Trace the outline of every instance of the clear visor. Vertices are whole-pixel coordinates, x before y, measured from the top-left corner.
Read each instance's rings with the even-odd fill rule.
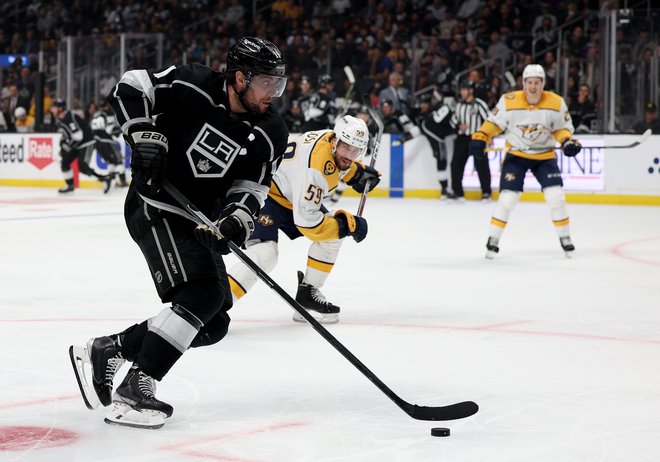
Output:
[[[267,94],[268,96],[275,97],[280,97],[283,93],[286,87],[287,77],[283,76],[255,75],[250,82],[250,87]]]

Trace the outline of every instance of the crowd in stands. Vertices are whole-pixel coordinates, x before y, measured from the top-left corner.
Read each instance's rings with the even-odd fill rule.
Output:
[[[493,107],[502,93],[519,86],[522,67],[536,61],[544,66],[547,77],[546,89],[562,92],[575,118],[575,126],[586,132],[592,131],[601,103],[602,84],[598,75],[598,60],[601,50],[598,16],[600,2],[596,0],[545,1],[513,0],[277,0],[255,11],[253,1],[231,0],[160,0],[152,2],[133,0],[78,0],[70,2],[59,0],[28,0],[0,7],[0,54],[29,54],[31,59],[27,67],[19,60],[2,70],[2,115],[0,129],[5,130],[30,127],[30,123],[21,121],[17,127],[17,107],[23,107],[28,118],[34,117],[34,77],[38,64],[37,53],[42,50],[44,58],[42,64],[47,75],[54,74],[59,41],[66,36],[96,36],[109,46],[116,46],[117,33],[164,33],[164,65],[199,62],[221,70],[229,47],[238,36],[253,35],[271,39],[285,54],[289,64],[289,81],[286,95],[278,108],[283,115],[289,113],[301,91],[301,80],[305,75],[314,82],[326,73],[332,77],[335,96],[343,96],[348,86],[343,68],[350,65],[358,80],[354,94],[371,93],[376,103],[394,75],[399,75],[404,111],[414,106],[418,90],[430,87],[457,93],[459,76],[474,82],[476,95]],[[620,92],[622,111],[631,111],[635,108],[629,102],[638,79],[654,79],[647,64],[659,50],[652,21],[619,27],[619,58],[623,75]],[[556,88],[558,44],[562,56],[570,61],[565,87]],[[129,49],[128,68],[149,67],[144,48]],[[78,101],[71,105],[82,114],[93,101]],[[559,43],[557,27],[566,25]],[[505,78],[507,69],[513,78]]]

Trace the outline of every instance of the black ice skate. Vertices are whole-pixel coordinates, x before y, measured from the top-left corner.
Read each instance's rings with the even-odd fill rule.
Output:
[[[98,179],[102,182],[103,192],[104,194],[108,194],[110,190],[112,185],[112,181],[114,177],[113,173],[102,177]]]
[[[493,259],[495,256],[499,251],[499,239],[494,237],[489,237],[486,245],[487,251],[485,257],[485,258],[489,259]]]
[[[76,378],[85,404],[91,410],[96,409],[99,405],[108,406],[112,403],[112,392],[114,375],[125,361],[120,351],[116,339],[106,336],[90,339],[84,347],[78,346],[70,346],[69,354]]]
[[[560,239],[560,243],[565,253],[567,258],[572,258],[573,252],[575,251],[575,247],[572,242],[570,237],[561,237]]]
[[[63,194],[70,193],[74,191],[75,190],[74,185],[74,181],[72,180],[66,180],[66,185],[58,190],[58,193]]]
[[[170,417],[173,413],[173,406],[159,400],[155,397],[156,381],[144,372],[135,364],[131,368],[121,384],[114,393],[113,400],[113,408],[105,417],[105,423],[141,428],[157,429],[163,426],[166,418]]]
[[[316,319],[321,323],[337,323],[339,320],[338,316],[340,311],[339,307],[327,301],[319,289],[309,284],[303,283],[304,274],[298,270],[298,280],[299,284],[295,300],[304,308]],[[305,318],[296,311],[293,313],[293,320],[299,322],[306,322]]]
[[[123,188],[128,187],[128,184],[126,178],[125,173],[119,173],[118,176],[118,178],[115,183],[117,188]]]

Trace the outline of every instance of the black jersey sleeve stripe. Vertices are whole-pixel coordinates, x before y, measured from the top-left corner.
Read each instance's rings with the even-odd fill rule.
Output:
[[[275,154],[274,147],[271,139],[270,138],[262,128],[258,126],[255,126],[255,130],[258,130],[262,135],[264,137],[270,148],[269,161],[272,162],[274,158]]]

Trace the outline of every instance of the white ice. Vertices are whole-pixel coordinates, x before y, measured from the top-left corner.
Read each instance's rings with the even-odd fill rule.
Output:
[[[69,344],[86,342],[90,337],[113,333],[156,314],[161,308],[141,254],[124,229],[122,210],[124,191],[77,190],[72,197],[58,197],[54,190],[2,187],[0,197],[0,461],[164,461],[289,462],[293,461],[410,462],[450,461],[455,462],[656,462],[660,457],[660,209],[652,207],[569,204],[573,239],[577,249],[573,260],[564,257],[544,203],[521,202],[514,211],[494,261],[483,258],[492,203],[473,202],[451,205],[434,200],[368,198],[365,211],[370,231],[364,243],[346,242],[323,292],[342,309],[340,323],[327,328],[401,398],[412,404],[435,406],[473,399],[481,406],[477,415],[456,422],[414,421],[385,396],[308,325],[291,322],[291,308],[261,282],[230,312],[233,320],[228,337],[213,347],[188,351],[159,386],[157,396],[175,406],[175,413],[161,430],[139,430],[104,424],[104,410],[88,411],[81,400],[67,354]],[[271,276],[290,293],[295,292],[296,270],[304,268],[308,241],[281,239],[279,264]],[[46,433],[23,441],[18,437],[25,429],[16,427],[39,427]],[[438,425],[452,429],[450,438],[431,437],[430,430]],[[345,198],[340,206],[355,211],[357,199]],[[71,431],[72,440],[57,436]]]

